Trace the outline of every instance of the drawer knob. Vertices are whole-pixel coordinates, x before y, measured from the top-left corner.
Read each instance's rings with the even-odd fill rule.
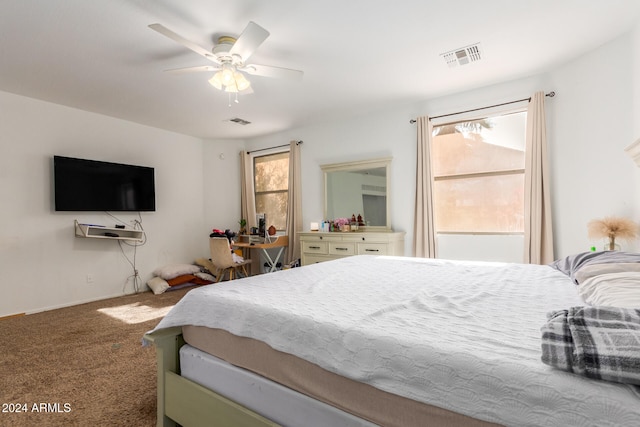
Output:
[[[336,250],[346,251],[349,249],[347,248],[337,247]]]
[[[318,246],[309,246],[310,249],[320,249],[320,247]]]
[[[366,252],[379,252],[379,249],[365,249]]]

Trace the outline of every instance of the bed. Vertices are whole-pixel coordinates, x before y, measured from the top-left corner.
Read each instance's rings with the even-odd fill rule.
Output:
[[[557,425],[634,426],[640,418],[640,392],[635,382],[597,380],[542,363],[541,332],[556,312],[586,305],[577,289],[576,270],[598,262],[586,257],[560,260],[555,266],[451,261],[402,257],[356,256],[203,287],[189,292],[143,340],[156,346],[158,365],[158,425],[289,426],[424,426]]]

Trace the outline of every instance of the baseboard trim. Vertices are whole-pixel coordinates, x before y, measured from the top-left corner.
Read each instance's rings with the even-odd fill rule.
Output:
[[[29,310],[23,313],[10,314],[4,315],[0,315],[0,320],[8,318],[34,314],[68,307],[99,301],[114,298],[137,294],[134,292],[131,293],[120,293],[111,295],[107,295],[75,301],[67,303],[60,304]],[[150,290],[148,288],[143,288],[143,290],[136,293],[142,293]]]
[[[109,299],[131,295],[135,293],[118,293],[118,294],[102,296],[98,297],[80,300],[68,303],[61,304],[42,308],[26,312],[27,315],[39,313],[78,305]],[[146,292],[146,288],[144,291],[138,292],[139,293]]]
[[[26,315],[26,313],[16,313],[18,314],[14,314],[0,317],[0,321],[5,320],[11,319],[12,318],[21,317]]]

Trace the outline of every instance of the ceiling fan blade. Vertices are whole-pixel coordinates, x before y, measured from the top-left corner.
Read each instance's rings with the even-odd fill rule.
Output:
[[[268,31],[252,21],[250,21],[236,41],[230,51],[231,54],[238,54],[242,59],[245,63],[253,53],[266,39],[270,34]]]
[[[304,74],[303,71],[285,68],[262,65],[255,64],[251,64],[243,67],[241,70],[251,75],[292,80],[301,80]]]
[[[212,62],[219,63],[218,59],[216,57],[213,53],[190,41],[178,34],[158,23],[155,23],[148,26],[148,27],[157,32],[169,38],[186,47],[194,52],[199,54],[212,61]]]
[[[207,65],[205,66],[200,66],[188,67],[173,69],[163,70],[166,72],[173,74],[181,74],[197,72],[211,72],[215,71],[220,70],[220,67]]]

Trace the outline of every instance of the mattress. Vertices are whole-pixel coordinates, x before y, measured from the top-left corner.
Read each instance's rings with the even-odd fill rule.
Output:
[[[255,412],[283,426],[295,426],[318,427],[332,426],[355,427],[374,427],[375,425],[359,418],[266,379],[249,371],[240,369],[220,359],[216,358],[189,345],[184,345],[180,351],[180,363],[182,376],[214,391],[251,409]]]
[[[224,330],[234,335],[258,340],[278,351],[296,356],[335,374],[389,393],[481,420],[504,425],[583,425],[614,426],[635,425],[640,416],[640,400],[631,386],[592,380],[551,368],[541,362],[540,331],[548,312],[582,304],[572,281],[564,274],[547,266],[453,261],[369,256],[357,256],[196,289],[188,293],[160,323],[156,328],[191,325]]]
[[[368,385],[329,372],[313,364],[289,354],[277,351],[262,342],[249,338],[235,336],[223,330],[186,325],[183,329],[184,338],[191,348],[200,350],[197,361],[203,361],[192,367],[191,359],[181,359],[182,375],[257,411],[262,415],[283,425],[292,426],[311,426],[311,420],[300,423],[296,416],[301,412],[310,417],[314,415],[318,426],[351,426],[355,415],[366,425],[371,424],[363,420],[368,420],[378,425],[390,427],[423,427],[431,425],[441,427],[487,427],[495,425],[376,389]],[[211,365],[216,366],[216,361],[224,360],[234,366],[242,368],[242,378],[247,370],[257,374],[261,384],[274,382],[286,386],[286,390],[292,390],[310,397],[312,401],[317,402],[317,408],[310,410],[307,401],[298,408],[285,392],[282,400],[271,398],[271,406],[258,399],[246,399],[249,394],[233,390],[227,395],[227,387],[223,388],[215,372],[206,371],[208,356],[211,356]],[[336,417],[334,412],[352,415],[341,422],[327,416]],[[276,410],[275,414],[266,413],[266,406],[271,411]],[[278,407],[287,415],[277,412]],[[232,370],[230,369],[227,377],[231,378]],[[325,409],[330,408],[337,408],[332,411]]]

